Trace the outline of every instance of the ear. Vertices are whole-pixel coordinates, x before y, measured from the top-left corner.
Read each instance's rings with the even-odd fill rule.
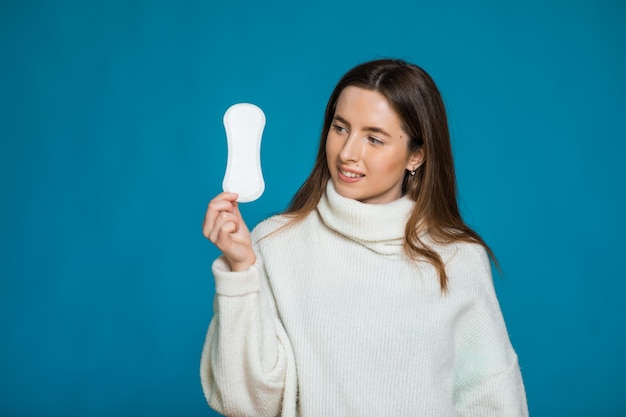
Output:
[[[425,157],[424,146],[421,146],[418,150],[410,155],[407,163],[406,168],[409,171],[414,171],[418,169],[424,162],[425,161]]]

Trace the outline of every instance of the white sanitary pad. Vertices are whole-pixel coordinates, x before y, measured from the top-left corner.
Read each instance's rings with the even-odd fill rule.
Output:
[[[223,183],[223,190],[240,194],[237,201],[242,202],[249,202],[258,199],[264,191],[265,185],[261,170],[260,153],[261,140],[266,120],[264,113],[259,107],[248,103],[239,103],[230,107],[224,115],[224,123],[228,145],[228,158],[226,171]]]

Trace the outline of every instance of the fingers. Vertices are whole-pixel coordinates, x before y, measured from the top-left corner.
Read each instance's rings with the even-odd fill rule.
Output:
[[[240,217],[240,213],[236,209],[237,205],[236,200],[239,194],[224,192],[215,197],[208,205],[202,227],[203,227],[203,233],[206,238],[209,238],[211,231],[215,228],[215,224],[218,217],[222,212],[231,213],[237,212]]]
[[[239,194],[224,192],[215,197],[209,204],[205,216],[203,223],[203,233],[205,237],[215,244],[223,251],[225,247],[230,247],[232,244],[245,242],[250,240],[249,231],[244,222],[240,212],[236,200]]]
[[[209,203],[203,223],[203,232],[204,236],[216,245],[222,252],[228,261],[233,271],[242,271],[247,269],[254,264],[256,258],[252,246],[250,233],[242,217],[238,207],[237,199],[238,195],[234,193],[229,193],[225,192],[218,195]]]
[[[216,244],[220,241],[231,238],[229,235],[237,232],[239,228],[239,218],[235,214],[224,211],[220,212],[215,221],[213,228],[209,232],[208,236],[209,240]]]

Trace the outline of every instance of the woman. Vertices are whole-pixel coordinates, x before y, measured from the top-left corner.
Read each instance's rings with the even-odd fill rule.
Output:
[[[213,263],[216,291],[213,319],[208,331],[201,362],[202,387],[210,406],[228,416],[524,416],[528,414],[524,389],[516,355],[510,343],[493,287],[487,244],[461,220],[457,204],[455,177],[445,107],[433,80],[421,68],[400,60],[378,60],[359,65],[343,76],[328,101],[316,164],[286,212],[260,223],[250,235],[238,209],[235,194],[221,193],[209,204],[203,227],[204,233],[224,254]]]

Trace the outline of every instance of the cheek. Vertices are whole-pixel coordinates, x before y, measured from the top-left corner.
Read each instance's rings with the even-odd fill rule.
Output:
[[[329,161],[334,158],[337,154],[338,152],[337,147],[337,143],[338,141],[334,139],[332,134],[327,135],[326,143],[326,147],[325,145],[326,150],[327,158]]]
[[[335,157],[330,140],[329,139],[331,138],[327,138],[325,149],[326,149],[326,158],[327,166],[328,168],[332,168]]]
[[[370,160],[372,165],[376,166],[380,171],[392,174],[395,173],[404,171],[406,164],[406,160],[395,153],[384,155],[380,155]]]
[[[387,180],[385,181],[395,182],[404,177],[405,169],[406,167],[405,160],[395,157],[397,158],[391,158],[384,160],[380,160],[376,161],[376,168],[379,173]]]

